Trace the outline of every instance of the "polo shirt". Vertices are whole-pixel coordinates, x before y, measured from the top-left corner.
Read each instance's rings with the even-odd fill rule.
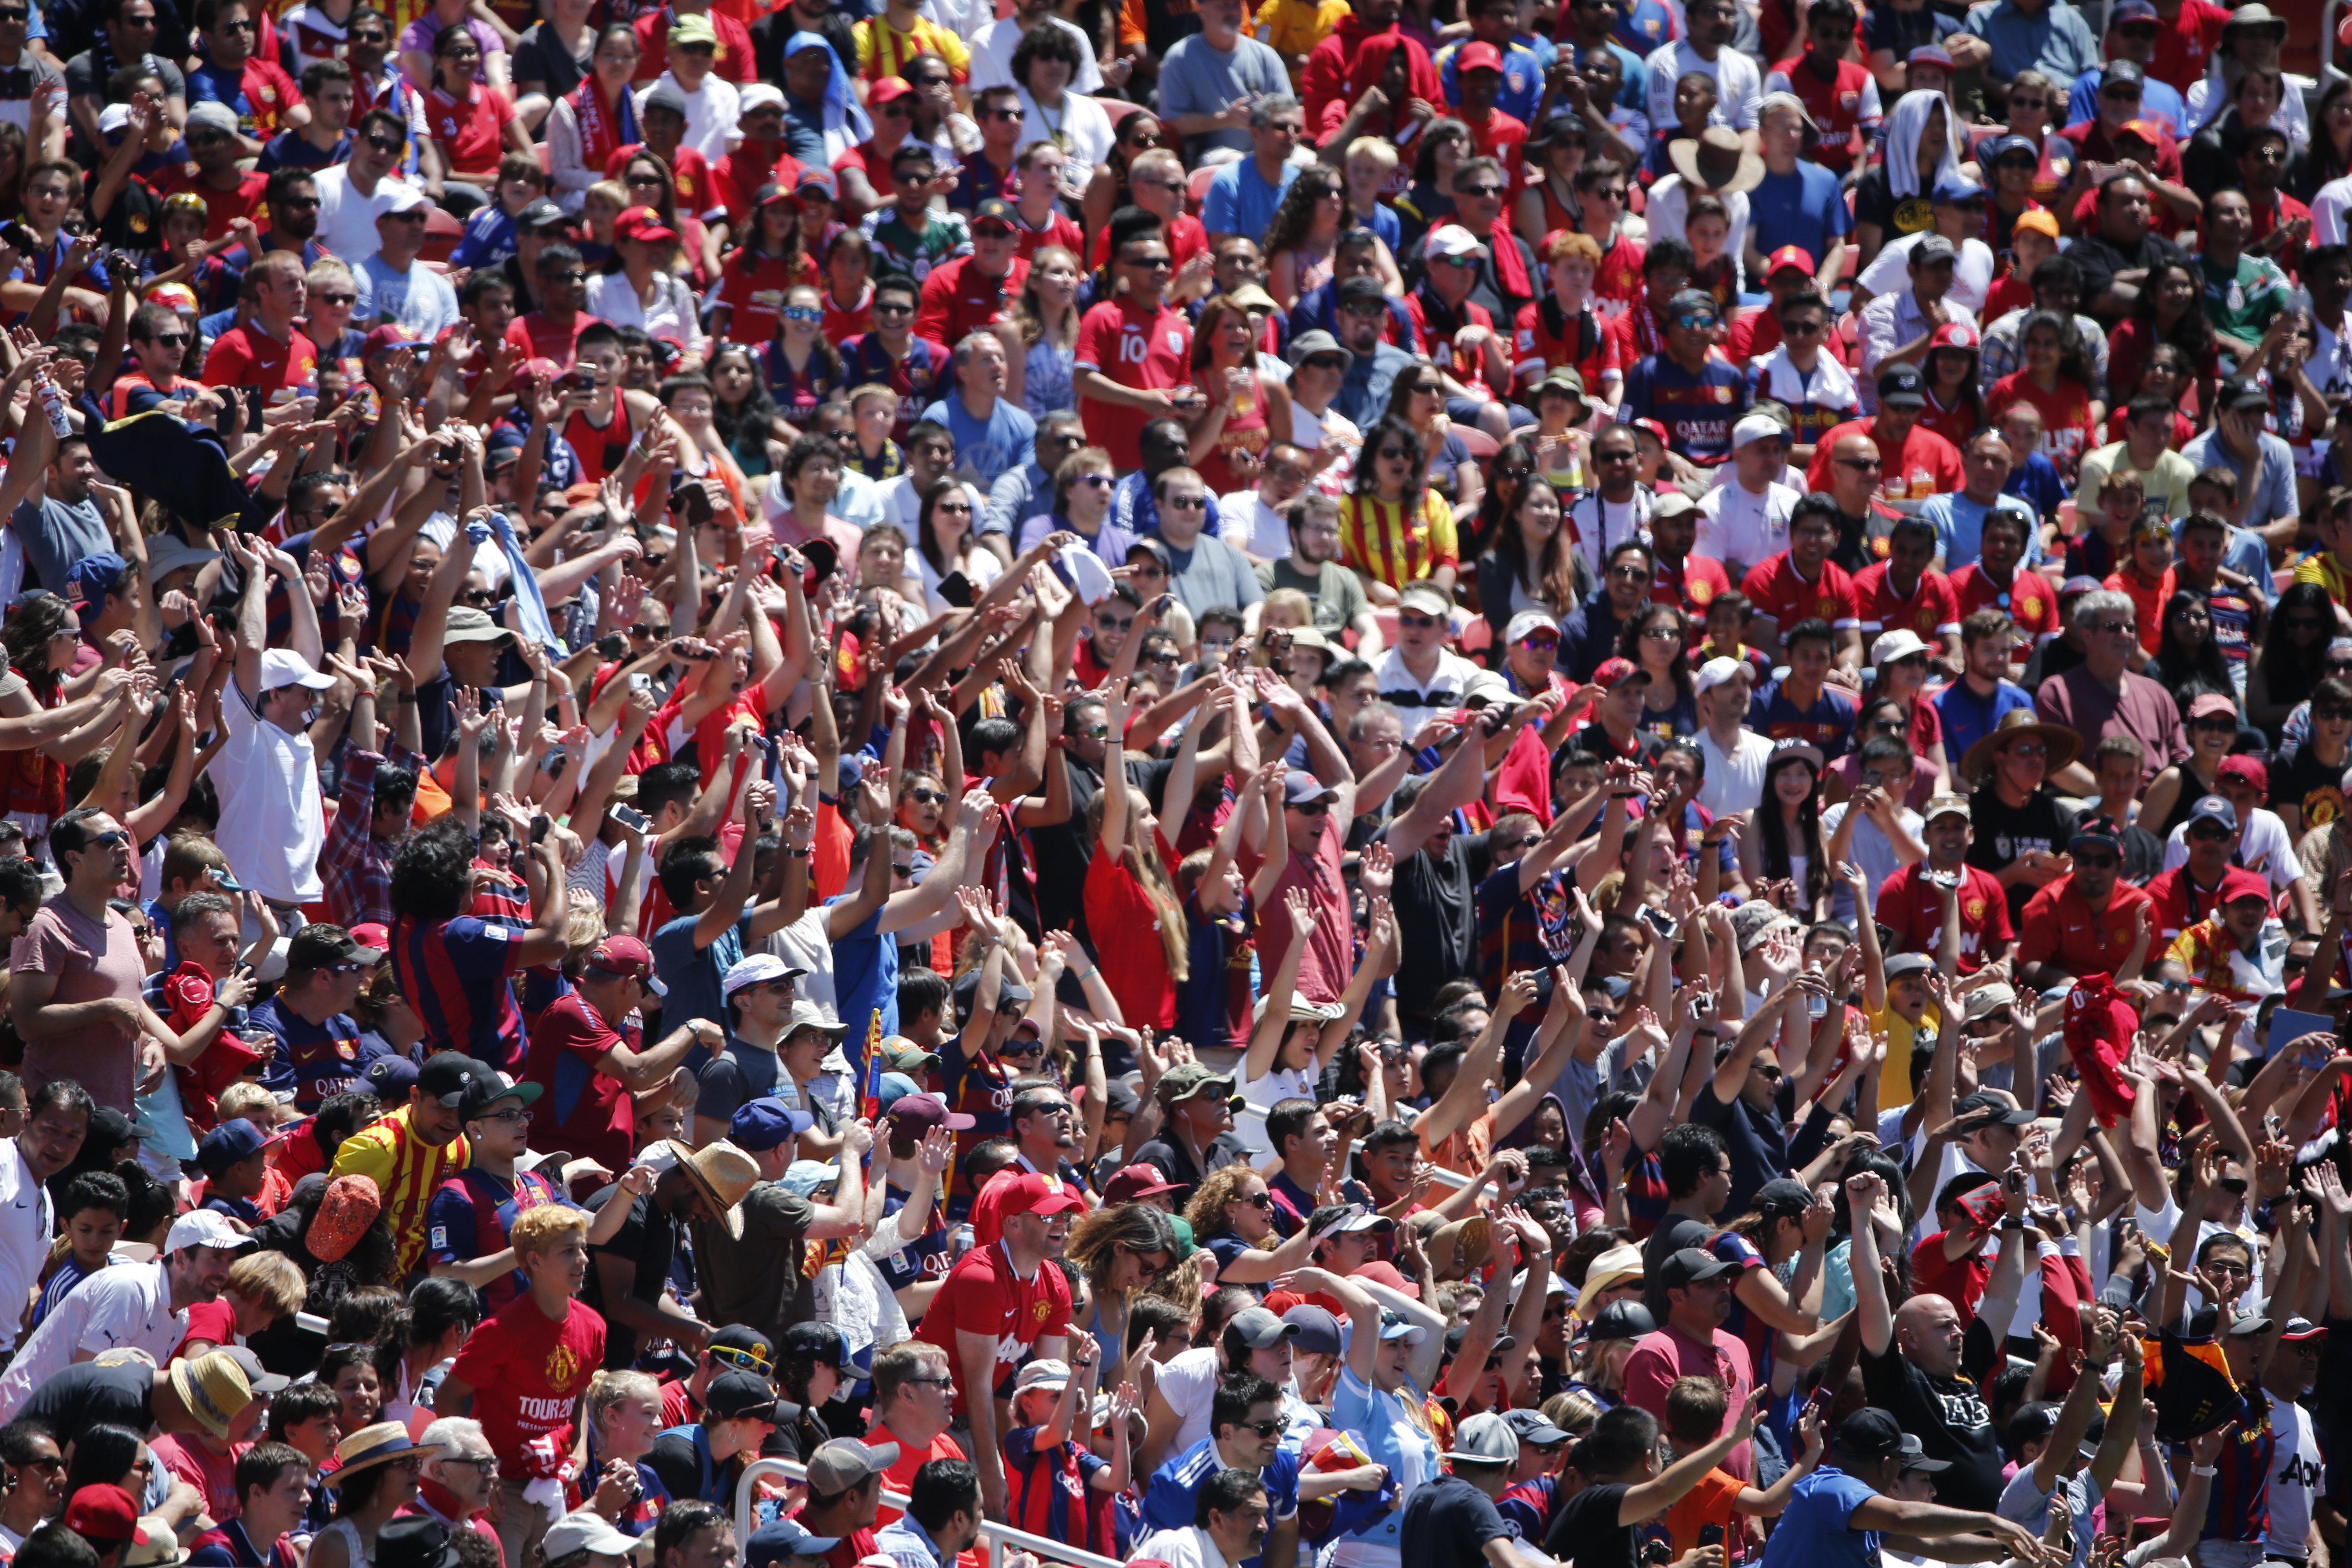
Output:
[[[8,1300],[27,1300],[48,1257],[48,1238],[58,1225],[53,1202],[45,1185],[36,1179],[24,1159],[16,1140],[8,1140],[0,1154],[0,1295]],[[12,1349],[18,1334],[18,1319],[0,1321],[0,1348]]]
[[[2007,80],[2026,68],[2037,69],[2054,82],[2072,82],[2078,75],[2101,66],[2101,50],[2079,11],[2063,0],[2053,0],[2032,11],[2015,0],[1998,0],[1997,4],[1970,10],[1962,29],[1986,40],[1992,57],[1984,70],[1996,80]]]
[[[1858,1506],[1880,1495],[1866,1483],[1827,1464],[1796,1479],[1788,1504],[1774,1527],[1762,1557],[1762,1568],[1881,1568],[1880,1533],[1852,1529],[1850,1518]]]
[[[1723,1384],[1727,1395],[1723,1429],[1727,1432],[1755,1389],[1755,1374],[1746,1342],[1724,1329],[1714,1330],[1711,1344],[1692,1340],[1668,1322],[1638,1341],[1624,1364],[1622,1379],[1623,1402],[1646,1410],[1663,1421],[1667,1390],[1677,1378],[1686,1375],[1713,1376]],[[1754,1478],[1753,1445],[1744,1442],[1734,1448],[1718,1468],[1743,1479]]]
[[[2074,876],[2067,875],[2042,888],[2027,901],[2022,914],[2017,959],[2020,965],[2053,962],[2072,975],[2113,974],[2128,957],[2134,938],[2134,910],[2147,905],[2154,920],[2154,903],[2147,891],[2117,879],[2104,910],[2095,910],[2075,889]]]

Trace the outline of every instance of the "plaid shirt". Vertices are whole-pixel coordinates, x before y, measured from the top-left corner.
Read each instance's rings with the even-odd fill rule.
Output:
[[[395,845],[373,836],[374,775],[386,758],[371,751],[352,751],[344,759],[337,815],[321,848],[317,868],[324,887],[324,900],[331,920],[346,928],[371,921],[390,925],[394,918],[389,889]]]

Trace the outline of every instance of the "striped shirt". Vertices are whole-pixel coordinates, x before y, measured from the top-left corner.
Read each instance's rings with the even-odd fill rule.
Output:
[[[462,1132],[445,1146],[427,1145],[411,1131],[411,1109],[404,1105],[346,1140],[338,1150],[331,1175],[363,1174],[375,1181],[382,1197],[382,1213],[394,1238],[398,1257],[393,1278],[404,1279],[421,1259],[425,1241],[425,1212],[431,1197],[444,1180],[470,1163],[470,1150]],[[404,984],[404,990],[415,996],[415,988]]]
[[[890,26],[883,16],[870,16],[855,24],[853,30],[858,55],[858,74],[871,83],[903,75],[907,64],[918,55],[928,53],[940,57],[951,68],[951,80],[959,84],[969,80],[970,50],[952,32],[927,19],[918,19],[912,31],[901,32]]]
[[[517,968],[514,926],[467,914],[441,922],[400,917],[391,935],[391,956],[400,990],[416,1010],[427,1032],[423,1055],[456,1049],[502,1070],[520,1065],[524,1025],[510,980]]]
[[[1458,547],[1451,506],[1436,490],[1424,489],[1409,513],[1404,501],[1387,502],[1371,494],[1351,494],[1344,499],[1341,510],[1341,562],[1366,578],[1399,589],[1430,575],[1441,566],[1459,566]]]
[[[1042,1427],[1025,1426],[1006,1435],[1003,1444],[1013,1527],[1108,1557],[1117,1552],[1109,1493],[1091,1488],[1092,1475],[1109,1467],[1076,1440],[1044,1448],[1035,1443]]]

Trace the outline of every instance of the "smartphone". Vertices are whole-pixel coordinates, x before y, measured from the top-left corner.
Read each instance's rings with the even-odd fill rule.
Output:
[[[688,526],[698,526],[712,521],[714,510],[707,490],[698,480],[688,480],[669,497],[669,510]]]
[[[972,584],[961,570],[948,573],[940,582],[938,591],[942,601],[955,608],[970,608],[974,602],[975,596]]]
[[[542,814],[532,817],[530,832],[530,843],[534,846],[543,844],[552,826],[552,820],[550,816]]]
[[[609,808],[609,815],[617,822],[630,830],[641,833],[650,829],[650,818],[644,813],[625,804],[615,804]]]

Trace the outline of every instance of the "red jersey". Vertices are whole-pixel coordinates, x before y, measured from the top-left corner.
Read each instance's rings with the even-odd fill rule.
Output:
[[[1189,383],[1192,326],[1184,313],[1162,302],[1155,313],[1143,311],[1131,295],[1122,294],[1091,307],[1082,319],[1076,346],[1076,369],[1098,373],[1118,385],[1139,389],[1171,389]],[[1114,468],[1121,471],[1140,468],[1139,431],[1151,416],[1146,410],[1089,398],[1081,391],[1077,410],[1089,437],[1110,454]]]
[[[1832,77],[1824,81],[1812,68],[1813,53],[1809,47],[1804,53],[1770,68],[1770,73],[1785,77],[1790,89],[1802,102],[1822,134],[1810,160],[1842,174],[1851,168],[1864,144],[1863,112],[1865,102],[1877,103],[1869,70],[1853,60],[1839,60]]]
[[[733,16],[714,9],[706,17],[719,36],[712,74],[729,82],[742,86],[755,80],[751,44],[745,25]],[[658,79],[667,68],[667,50],[668,32],[677,17],[673,7],[667,5],[635,18],[634,25],[640,48],[640,58],[633,81],[646,82]]]
[[[601,1069],[600,1061],[614,1047],[636,1047],[638,1031],[631,1025],[625,1033],[606,1021],[574,989],[542,1009],[530,1026],[523,1079],[541,1086],[545,1101],[538,1114],[549,1120],[560,1146],[615,1170],[624,1169],[635,1152],[633,1100],[625,1085]]]
[[[2179,0],[2179,10],[2168,19],[2160,4],[2156,49],[2147,72],[2174,87],[2185,96],[2195,83],[2206,74],[2209,58],[2220,44],[2222,29],[2231,11],[2209,0]]]
[[[1498,110],[1490,110],[1484,123],[1473,122],[1466,112],[1457,108],[1454,113],[1467,128],[1479,155],[1496,159],[1508,173],[1509,192],[1513,196],[1523,186],[1525,162],[1520,151],[1529,135],[1526,123]]]
[[[1016,255],[1005,274],[993,279],[978,269],[976,256],[961,257],[935,267],[921,285],[919,309],[914,329],[918,335],[953,346],[966,335],[1003,319],[1026,285],[1030,265]]]
[[[1960,618],[1957,595],[1948,576],[1931,568],[1925,571],[1907,600],[1891,584],[1888,561],[1878,561],[1853,576],[1861,630],[1866,642],[1885,630],[1908,629],[1933,647],[1944,634],[1957,634]]]
[[[1733,363],[1746,367],[1753,359],[1769,354],[1785,342],[1777,316],[1770,306],[1742,310],[1732,324],[1722,352]],[[1831,334],[1831,343],[1836,343],[1836,335]]]
[[[1071,1297],[1068,1284],[1057,1267],[1042,1262],[1027,1279],[1018,1276],[1003,1242],[970,1251],[952,1267],[925,1316],[925,1332],[943,1346],[954,1346],[959,1331],[992,1336],[997,1342],[995,1394],[1009,1398],[1013,1379],[1038,1339],[1066,1336],[1070,1331]],[[963,1414],[968,1397],[961,1355],[950,1352],[950,1363],[956,1382],[955,1409]]]
[[[504,1477],[520,1481],[557,1476],[572,1446],[574,1404],[602,1364],[607,1337],[604,1319],[580,1300],[569,1301],[565,1320],[554,1324],[527,1293],[478,1325],[462,1347],[449,1374],[474,1389],[472,1415],[480,1422]]]
[[[1837,441],[1849,434],[1867,437],[1877,446],[1883,465],[1880,494],[1889,500],[1924,500],[1932,495],[1963,489],[1964,482],[1958,451],[1948,440],[1920,425],[1915,425],[1900,446],[1893,448],[1874,419],[1855,419],[1833,426],[1821,436],[1807,477],[1808,490],[1828,490],[1832,451]]]
[[[1942,916],[1938,890],[1920,878],[1922,864],[1902,867],[1880,887],[1874,905],[1877,922],[1895,932],[1904,951],[1937,954],[1942,933]],[[1974,866],[1963,866],[1958,894],[1961,937],[1958,966],[1962,974],[1973,973],[1982,966],[1985,942],[2009,940],[2012,934],[2006,895],[1995,876]]]
[[[1839,629],[1858,627],[1861,618],[1853,580],[1833,562],[1824,561],[1819,579],[1807,583],[1794,566],[1790,551],[1781,551],[1748,570],[1740,588],[1758,614],[1773,616],[1783,635],[1800,621],[1820,617]]]
[[[316,391],[318,353],[314,343],[297,329],[284,343],[269,336],[257,319],[245,326],[232,328],[216,339],[205,360],[201,380],[208,386],[257,387],[268,391],[271,404],[281,404]]]
[[[637,434],[627,406],[626,393],[615,391],[612,416],[601,426],[589,420],[585,409],[575,410],[557,434],[569,443],[579,463],[583,479],[593,484],[619,471]]]
[[[240,77],[240,87],[249,110],[238,115],[240,132],[265,141],[285,127],[281,117],[302,101],[297,82],[270,58],[276,51],[257,35],[257,52],[245,63]]]
[[[1653,602],[1680,605],[1688,611],[1695,622],[1703,622],[1707,605],[1717,596],[1731,592],[1733,587],[1724,565],[1716,559],[1693,554],[1685,556],[1680,563],[1669,564],[1663,556],[1655,557],[1652,595]]]
[[[2033,298],[2030,282],[2012,269],[1999,279],[1990,289],[1981,319],[1987,321],[1995,321],[2014,310],[2032,308]]]
[[[1475,325],[1495,331],[1494,318],[1486,308],[1465,298],[1450,325],[1441,321],[1433,325],[1430,310],[1444,309],[1443,301],[1425,297],[1426,284],[1405,293],[1403,302],[1420,342],[1423,354],[1466,388],[1473,397],[1492,397],[1497,394],[1486,384],[1486,362],[1483,348],[1466,351],[1456,344],[1454,334],[1462,327]],[[1505,358],[1509,359],[1509,342],[1505,342]],[[1510,389],[1507,384],[1501,391],[1507,395]]]
[[[755,252],[747,247],[737,249],[728,259],[721,275],[717,299],[730,308],[725,336],[729,342],[756,346],[766,344],[776,336],[779,315],[789,289],[796,286],[821,287],[821,276],[814,259],[803,253],[798,268],[792,268],[783,258]]]
[[[223,192],[202,180],[192,163],[163,172],[147,182],[160,199],[184,193],[192,193],[205,201],[206,219],[204,239],[213,243],[226,237],[234,220],[242,217],[259,221],[268,176],[263,174],[240,174],[236,191]]]
[[[1069,250],[1074,257],[1083,258],[1087,252],[1085,235],[1076,224],[1056,207],[1043,228],[1030,229],[1016,210],[1013,220],[1018,244],[1018,254],[1024,262],[1033,262],[1037,251],[1050,245]],[[1198,229],[1198,220],[1183,214],[1171,227],[1170,241],[1172,258],[1185,253],[1180,249],[1184,224]],[[1205,249],[1205,235],[1202,236],[1201,246]],[[1105,244],[1108,230],[1105,227]]]
[[[1957,596],[1960,619],[1987,605],[2007,612],[2016,626],[2024,647],[2060,633],[2056,593],[2048,581],[2029,568],[2018,567],[2007,587],[1991,581],[1980,563],[1975,563],[1952,574],[1951,584]]]
[[[1604,251],[1592,285],[1597,312],[1606,321],[1612,321],[1643,300],[1644,290],[1642,271],[1647,246],[1628,237],[1621,230]]]
[[[575,361],[577,340],[596,320],[584,311],[575,311],[569,323],[558,323],[542,311],[532,311],[515,318],[510,323],[504,340],[528,357],[550,361],[561,371],[569,371]]]
[[[2312,215],[2307,205],[2283,191],[2273,191],[2271,201],[2252,205],[2252,226],[2249,244],[2260,243],[2281,226],[2299,218],[2309,219]],[[2281,247],[2273,257],[2291,277],[2297,276],[2308,239]]]
[[[2147,891],[2119,879],[2114,884],[2105,910],[2095,912],[2076,889],[2070,874],[2042,888],[2027,901],[2019,925],[2020,938],[2015,958],[2019,966],[2053,962],[2070,975],[2113,974],[2129,955],[2134,938],[2135,908],[2148,905],[2153,922],[2153,901]]]
[[[450,96],[436,86],[426,94],[424,109],[428,136],[439,146],[454,178],[460,172],[495,172],[504,147],[504,129],[517,118],[511,100],[501,89],[476,82],[463,101]]]
[[[724,210],[727,220],[741,236],[751,233],[746,226],[752,214],[752,203],[761,187],[771,183],[786,191],[795,190],[803,165],[788,153],[781,141],[770,148],[747,141],[727,154],[711,169],[709,199]]]
[[[1207,252],[1209,247],[1206,232],[1199,219],[1189,214],[1180,214],[1173,223],[1164,226],[1163,233],[1170,248],[1172,268],[1181,269],[1192,255]],[[1108,264],[1108,226],[1095,236],[1089,266],[1099,268]]]
[[[2032,405],[2041,415],[2043,427],[2040,449],[2064,476],[2074,475],[2092,439],[2089,394],[2080,383],[2061,375],[2054,390],[2045,392],[2034,384],[2028,372],[2021,370],[1998,379],[1985,401],[1985,422],[1998,426],[2005,410],[2020,402]]]
[[[1564,365],[1576,369],[1589,394],[1598,392],[1603,375],[1623,374],[1615,340],[1590,302],[1571,320],[1554,297],[1548,294],[1520,308],[1516,317],[1512,353],[1514,376],[1526,384],[1538,380],[1551,369]]]
[[[854,307],[845,309],[836,302],[830,286],[823,289],[824,318],[822,330],[826,341],[837,344],[845,344],[849,338],[873,331],[872,305],[873,290],[870,281]]]

